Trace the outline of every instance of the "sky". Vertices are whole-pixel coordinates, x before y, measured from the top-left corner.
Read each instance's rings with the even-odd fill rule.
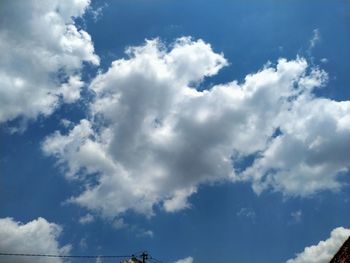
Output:
[[[349,156],[350,142],[350,28],[350,2],[343,0],[248,0],[199,1],[195,0],[55,0],[45,1],[1,0],[0,8],[0,253],[29,253],[71,255],[130,255],[147,250],[154,258],[171,263],[233,262],[242,263],[279,263],[328,262],[350,234]],[[110,259],[89,259],[35,258],[35,262],[65,263],[96,262],[117,262]],[[33,258],[0,256],[0,263],[33,263]]]

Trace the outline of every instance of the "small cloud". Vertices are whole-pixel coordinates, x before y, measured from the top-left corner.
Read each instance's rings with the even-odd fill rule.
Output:
[[[114,228],[119,230],[120,229],[124,228],[128,226],[129,225],[125,223],[123,218],[117,218],[119,219],[115,219],[112,224],[112,225]]]
[[[65,128],[71,128],[73,126],[73,122],[69,121],[70,120],[63,118],[65,119],[61,119],[60,121],[60,124]]]
[[[146,230],[140,235],[147,237],[153,238],[154,236],[154,232],[151,230]]]
[[[135,233],[136,231],[136,236],[138,237],[149,238],[153,238],[154,236],[154,232],[151,230],[147,230],[140,228],[134,228]]]
[[[90,7],[89,10],[90,15],[91,13],[92,19],[95,21],[93,22],[97,22],[102,17],[103,11],[104,8],[108,7],[108,4],[106,3],[102,6],[98,6],[100,7],[94,8]]]
[[[291,215],[294,221],[296,222],[300,222],[302,218],[302,211],[300,210],[296,211],[295,211],[291,213]]]
[[[255,219],[256,215],[255,211],[250,208],[241,208],[236,214],[238,217],[242,217],[252,219],[252,220]]]
[[[321,61],[321,62],[325,64],[328,63],[328,59],[327,58],[323,58],[319,60]]]
[[[192,257],[188,257],[183,259],[178,260],[175,262],[173,263],[193,263],[194,259]]]
[[[135,225],[131,225],[127,224],[128,228],[136,237],[141,238],[153,238],[154,236],[154,232],[152,230],[146,229],[142,227]]]
[[[313,37],[310,39],[309,44],[309,49],[311,49],[315,47],[318,42],[319,42],[321,38],[320,34],[319,29],[314,29],[313,32]]]
[[[94,221],[94,219],[93,215],[92,215],[89,213],[87,214],[79,219],[79,223],[84,224],[82,225],[88,224]]]
[[[164,204],[163,204],[165,211],[170,212],[175,212],[186,208],[190,208],[190,204],[188,202],[188,197],[195,193],[197,191],[195,187],[191,187],[187,189],[183,189],[175,191],[174,195],[169,199],[164,201]]]

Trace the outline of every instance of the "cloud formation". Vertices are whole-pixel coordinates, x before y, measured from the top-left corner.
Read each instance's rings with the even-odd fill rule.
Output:
[[[39,218],[24,224],[15,221],[11,218],[0,218],[0,251],[4,253],[54,254],[58,254],[65,255],[69,254],[71,247],[70,245],[60,246],[58,239],[63,229],[58,224],[50,223],[43,218]],[[1,258],[2,262],[13,263],[28,263],[33,262],[33,258],[25,257],[2,256]],[[42,263],[61,263],[64,261],[59,258],[35,258],[35,262]]]
[[[89,0],[64,1],[60,0],[48,1],[32,1],[6,0],[1,2],[0,15],[0,48],[1,52],[0,69],[0,102],[1,106],[0,117],[0,123],[20,117],[35,119],[39,114],[48,115],[62,102],[71,103],[80,98],[80,90],[84,84],[80,78],[80,71],[84,61],[97,65],[99,64],[99,57],[94,54],[94,48],[89,34],[76,26],[74,19],[82,16],[89,5]]]
[[[305,248],[303,252],[297,254],[296,258],[287,260],[287,263],[328,263],[336,253],[345,241],[350,235],[350,230],[342,227],[338,227],[331,232],[331,236],[327,239],[323,241],[321,241],[316,245],[310,246]]]
[[[68,134],[56,133],[46,138],[42,147],[45,153],[56,157],[59,163],[66,168],[66,178],[84,182],[85,190],[69,201],[109,217],[120,216],[129,209],[151,217],[155,205],[159,205],[169,213],[189,207],[188,197],[195,194],[199,185],[222,181],[238,182],[243,181],[251,182],[256,193],[271,189],[289,196],[306,196],[322,190],[338,190],[341,186],[338,179],[339,174],[349,171],[350,158],[346,153],[350,131],[350,101],[339,102],[315,97],[312,90],[322,87],[327,82],[327,73],[317,68],[310,68],[303,57],[293,60],[279,59],[276,65],[267,64],[258,72],[247,75],[242,84],[235,81],[219,85],[200,91],[195,88],[203,79],[214,75],[228,63],[222,54],[215,53],[210,45],[202,41],[184,37],[176,40],[169,48],[157,39],[148,41],[142,46],[128,48],[128,58],[115,60],[107,71],[96,76],[89,87],[96,95],[90,106],[90,118],[81,120]],[[245,160],[252,157],[253,161],[250,166]]]

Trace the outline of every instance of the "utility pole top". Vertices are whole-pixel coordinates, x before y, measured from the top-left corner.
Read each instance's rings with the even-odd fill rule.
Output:
[[[142,258],[142,263],[146,263],[146,260],[148,260],[148,253],[146,252],[144,252],[141,254]]]
[[[136,256],[137,255],[132,255],[130,259],[129,260],[125,260],[119,263],[146,263],[146,259],[147,261],[148,259],[149,254],[145,251],[143,252],[141,253],[143,254],[139,254]],[[138,259],[141,257],[142,259],[142,261]]]

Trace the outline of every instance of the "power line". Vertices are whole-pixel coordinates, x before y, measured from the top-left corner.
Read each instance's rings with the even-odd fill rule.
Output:
[[[4,253],[0,252],[0,256],[14,256],[33,257],[42,257],[61,258],[127,258],[132,256],[130,255],[63,255],[45,254],[35,254],[17,253]]]
[[[152,256],[150,256],[149,260],[150,260],[155,263],[162,263],[164,262],[160,260],[155,258]]]
[[[103,259],[110,258],[131,258],[135,256],[133,255],[138,255],[138,257],[141,257],[143,263],[147,260],[148,260],[154,263],[163,263],[162,261],[153,257],[146,252],[145,251],[141,253],[137,253],[130,255],[67,255],[47,254],[40,254],[20,253],[6,253],[0,252],[0,256],[8,256],[29,257],[38,257],[59,258],[95,258],[93,259],[101,258],[105,258]]]

